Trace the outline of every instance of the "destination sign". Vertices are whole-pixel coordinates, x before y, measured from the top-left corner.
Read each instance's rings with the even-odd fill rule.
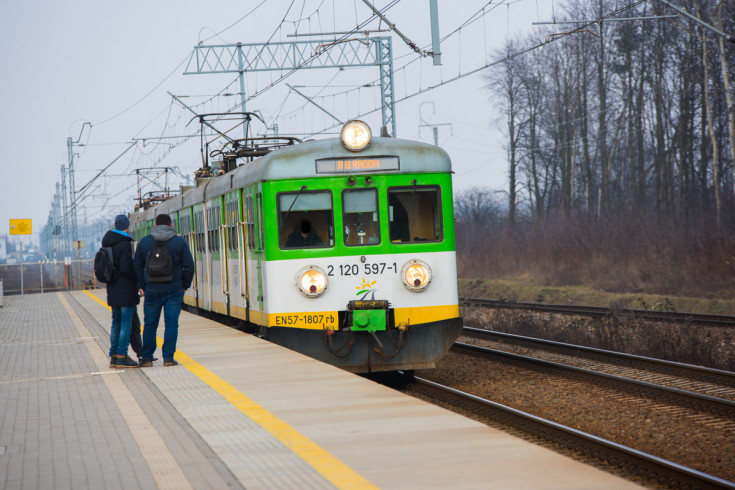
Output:
[[[354,158],[336,158],[320,159],[315,161],[317,174],[341,174],[371,172],[388,171],[400,170],[399,156],[384,156],[382,157]]]

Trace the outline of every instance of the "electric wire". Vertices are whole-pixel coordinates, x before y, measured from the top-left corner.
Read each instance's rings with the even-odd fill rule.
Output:
[[[543,41],[529,46],[513,53],[510,53],[504,57],[477,67],[464,73],[461,73],[451,78],[418,90],[401,98],[394,99],[394,103],[396,104],[464,78],[496,65],[507,62],[565,38],[575,33],[567,32],[548,40]],[[620,13],[633,8],[634,8],[647,0],[639,0],[631,4],[623,7],[619,7],[615,10],[603,16],[599,19],[589,23],[581,28],[588,27]],[[377,112],[380,108],[374,109],[360,114],[355,117],[362,117]],[[316,132],[313,135],[321,134],[322,131],[333,129],[337,125],[332,125],[320,131]],[[416,61],[415,59],[408,62],[405,66]],[[459,32],[459,28],[454,31],[452,32]]]
[[[105,124],[128,112],[130,110],[135,107],[139,104],[154,92],[165,82],[186,62],[189,57],[188,53],[177,66],[162,80],[148,92],[137,101],[122,111],[102,121],[94,123],[94,126],[100,126]]]
[[[259,4],[237,20],[224,29],[207,38],[203,40],[200,40],[200,44],[209,40],[215,37],[220,37],[222,34],[241,22],[248,17],[257,10],[264,4],[270,0],[262,0]]]
[[[439,83],[423,88],[396,100],[395,103],[401,102],[434,89],[466,77],[496,64],[505,62],[539,48],[548,43],[544,42],[527,48],[506,57],[473,69],[464,73],[460,73],[456,76],[446,80],[441,80]],[[117,114],[96,124],[98,126],[106,123],[114,119],[127,112],[141,102],[157,89],[181,67],[189,56],[181,61],[173,71],[166,76],[163,80],[136,102],[124,110]],[[481,18],[501,4],[496,4],[486,13],[487,5],[474,14],[453,31],[443,37],[442,40],[445,40],[456,33],[460,33],[462,28],[469,25]],[[294,73],[298,68],[282,76],[264,88],[255,91],[245,102],[249,101],[260,95],[282,80]],[[294,4],[294,1],[292,1],[281,22],[259,53],[267,46],[286,21],[287,16]],[[264,0],[260,4],[250,11],[237,21],[218,33],[221,34],[241,21],[264,4],[268,0]],[[365,21],[361,24],[356,13],[356,28],[351,32],[353,33],[374,20],[376,16],[372,15]],[[615,14],[621,11],[633,8],[645,0],[641,0],[631,5],[618,9],[614,12],[605,16],[601,20]],[[156,161],[159,163],[174,149],[190,139],[191,138],[187,138],[183,141],[173,146]],[[335,93],[324,96],[319,95],[330,85],[326,83],[315,97],[334,97],[341,94]],[[315,136],[333,128],[337,125],[333,125],[316,132],[312,132],[311,135]],[[378,108],[376,103],[376,108],[372,109],[367,112],[359,112],[359,117],[376,112]],[[418,60],[414,59],[397,69],[405,72],[405,68]],[[223,89],[217,94],[211,97],[209,101],[221,96],[225,89]],[[227,111],[231,112],[242,106],[242,102]],[[136,152],[140,152],[144,155],[150,155],[154,152],[143,153],[140,148],[136,148]],[[396,0],[383,10],[384,11],[398,3]],[[285,99],[284,102],[276,116],[280,113],[285,104]],[[339,73],[339,72],[329,81],[333,81]],[[169,121],[171,113],[170,106],[169,106]],[[164,127],[161,134],[165,133],[165,125]],[[235,80],[225,88],[229,88]],[[354,90],[362,90],[362,86]],[[559,37],[552,40],[555,41],[561,38]],[[275,121],[278,117],[275,117],[271,120]],[[319,13],[317,8],[314,13]],[[374,86],[375,82],[371,84],[366,84]],[[348,94],[350,90],[343,93]],[[302,14],[304,7],[302,4]],[[311,58],[305,62],[311,61]],[[307,105],[303,103],[302,107]],[[143,127],[138,133],[144,129]],[[253,63],[251,61],[249,66]],[[305,65],[303,63],[300,67]],[[130,149],[129,147],[126,152]]]

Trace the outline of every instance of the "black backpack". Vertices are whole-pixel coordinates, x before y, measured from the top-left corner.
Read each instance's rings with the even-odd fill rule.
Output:
[[[103,283],[110,283],[115,281],[119,276],[116,272],[113,261],[113,251],[112,247],[101,247],[96,254],[94,260],[94,273],[97,280]]]
[[[155,245],[148,253],[146,259],[146,271],[149,282],[158,283],[172,282],[174,275],[174,270],[171,252],[165,241],[155,241]]]

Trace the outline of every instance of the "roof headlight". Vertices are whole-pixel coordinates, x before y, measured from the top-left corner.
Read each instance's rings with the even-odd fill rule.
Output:
[[[341,130],[340,137],[342,143],[348,150],[356,152],[364,150],[370,143],[372,137],[370,127],[365,122],[358,120],[351,120],[346,123]]]
[[[416,292],[421,292],[425,290],[430,282],[432,277],[431,268],[425,263],[417,259],[413,259],[405,263],[401,271],[401,276],[403,284],[410,290]]]
[[[327,275],[319,266],[309,265],[299,270],[296,276],[296,285],[300,292],[302,294],[307,297],[318,297],[326,290],[328,283]]]

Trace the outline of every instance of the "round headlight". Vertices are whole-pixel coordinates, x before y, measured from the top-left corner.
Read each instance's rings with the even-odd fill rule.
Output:
[[[404,264],[401,273],[401,277],[404,285],[411,291],[420,292],[425,290],[431,280],[432,275],[430,267],[425,263],[417,259],[413,259]]]
[[[311,265],[303,268],[296,274],[296,286],[302,294],[308,297],[318,297],[326,290],[328,283],[327,275],[322,269],[316,266]]]
[[[349,151],[360,151],[366,148],[371,143],[371,131],[369,127],[365,122],[358,120],[351,120],[344,125],[341,131],[340,137],[343,144]]]

